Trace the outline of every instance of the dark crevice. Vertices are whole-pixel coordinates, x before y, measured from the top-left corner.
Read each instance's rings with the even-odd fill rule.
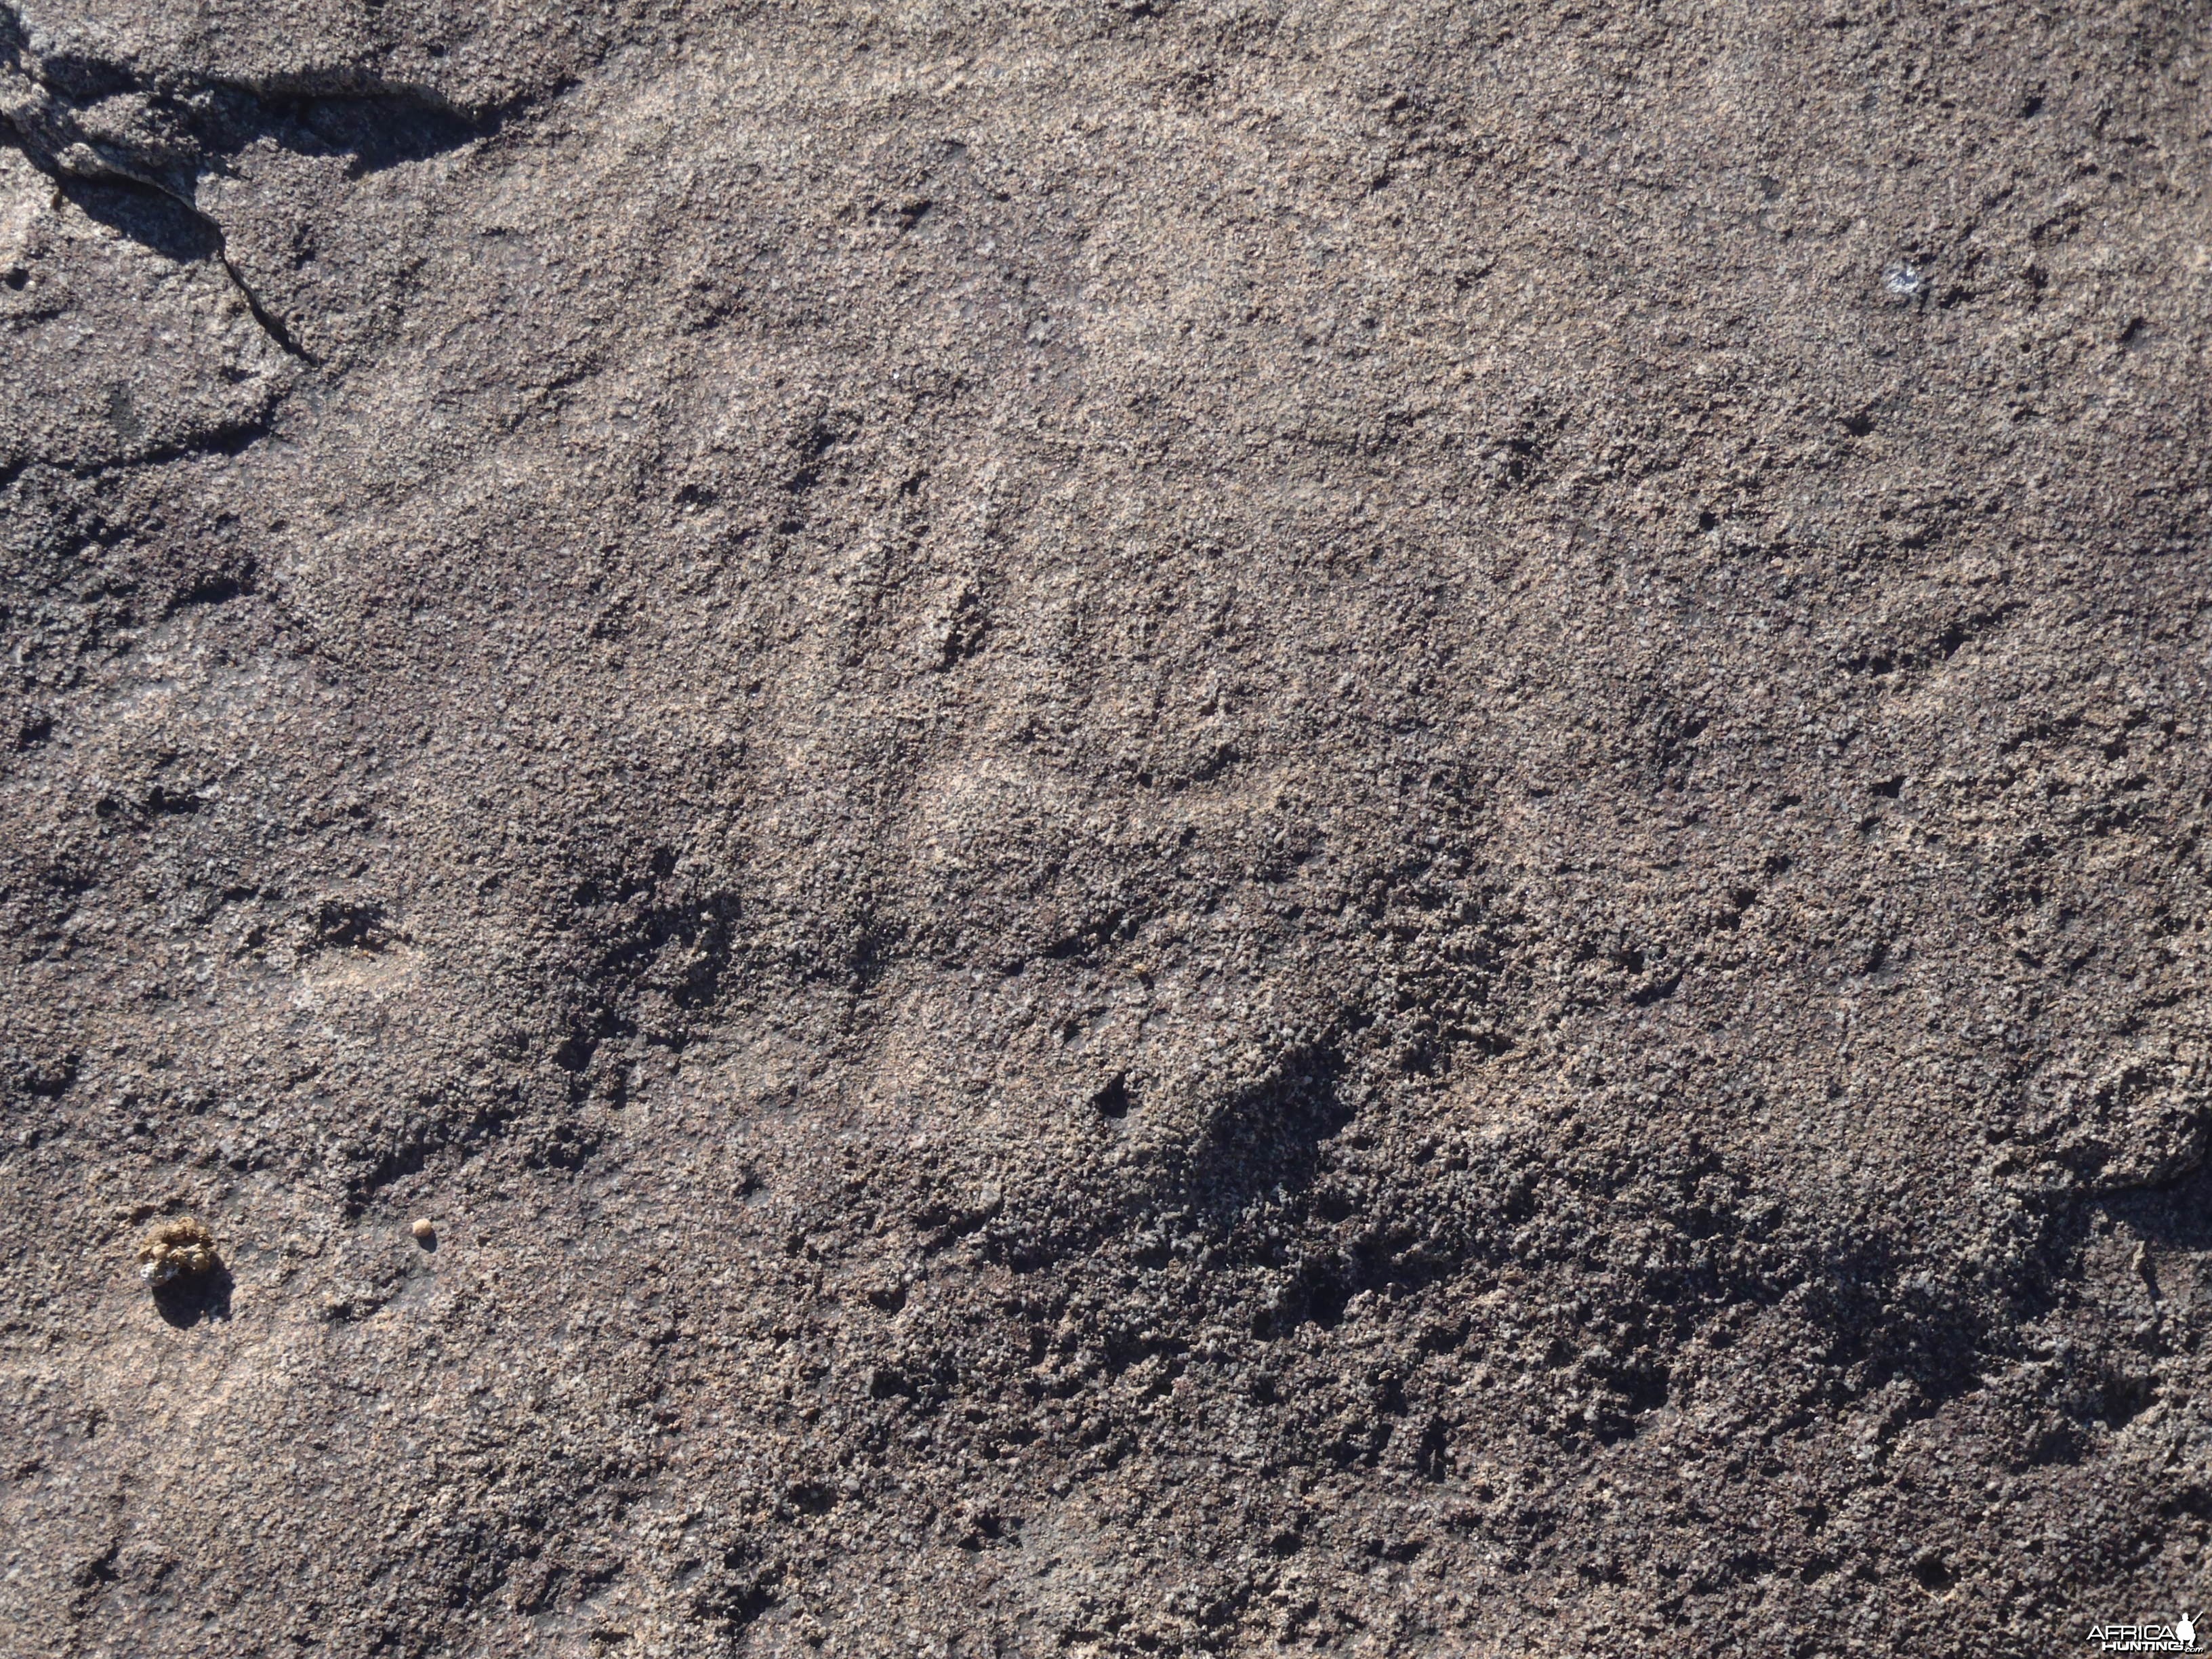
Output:
[[[29,457],[0,470],[0,491],[5,491],[18,477],[35,466],[51,475],[78,479],[94,479],[124,470],[161,465],[207,455],[237,456],[269,434],[274,424],[272,410],[224,424],[179,441],[162,444],[116,459],[68,465]]]
[[[471,116],[430,88],[352,75],[253,84],[210,76],[147,76],[112,63],[73,55],[42,59],[32,53],[21,20],[12,8],[0,3],[0,84],[15,82],[0,107],[0,141],[14,145],[77,206],[122,234],[179,263],[203,258],[218,264],[264,334],[287,356],[313,365],[319,361],[259,295],[232,258],[226,231],[196,200],[198,181],[252,145],[265,140],[299,155],[347,155],[350,178],[447,153],[494,133],[535,97]],[[84,106],[125,97],[143,100],[139,112],[150,139],[131,146],[94,137],[77,119]]]
[[[227,237],[220,223],[171,186],[122,174],[89,180],[67,172],[18,131],[3,136],[36,167],[53,179],[64,196],[92,217],[178,264],[203,258],[217,265],[266,337],[289,356],[316,367],[319,361],[299,345],[284,323],[266,307],[229,257]],[[180,212],[198,237],[179,233],[178,227],[161,225],[159,216],[117,211],[116,196],[153,198]]]
[[[229,257],[227,239],[220,224],[188,199],[165,185],[122,176],[88,181],[63,170],[18,133],[0,133],[34,166],[54,179],[62,194],[91,217],[179,264],[204,258],[218,265],[264,335],[288,356],[314,367],[319,362],[299,345],[284,323],[264,306]],[[186,216],[191,227],[203,234],[198,239],[181,234],[144,215],[117,213],[112,204],[112,196],[125,193],[155,198]]]
[[[298,344],[283,322],[265,307],[229,258],[227,246],[218,251],[218,260],[252,317],[268,337],[285,353],[312,366],[320,366],[319,360]]]

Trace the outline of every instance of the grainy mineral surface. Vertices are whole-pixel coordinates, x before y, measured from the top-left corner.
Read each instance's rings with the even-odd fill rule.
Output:
[[[2075,1655],[2095,1625],[2169,1621],[2212,1603],[2206,682],[2212,678],[2212,12],[2198,3],[1165,0],[712,4],[703,0],[6,0],[0,25],[0,1650],[10,1656]],[[149,1291],[139,1243],[186,1214],[214,1228],[222,1265]]]

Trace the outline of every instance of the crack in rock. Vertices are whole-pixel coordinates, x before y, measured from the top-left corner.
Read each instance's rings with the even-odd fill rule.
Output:
[[[313,366],[319,362],[251,285],[232,257],[226,228],[198,203],[198,182],[230,157],[264,138],[296,154],[349,155],[353,176],[451,151],[495,131],[520,106],[469,116],[431,88],[386,82],[353,72],[337,72],[261,87],[210,76],[140,73],[121,64],[72,55],[66,61],[40,57],[17,11],[0,3],[0,134],[84,209],[126,235],[175,257],[127,219],[102,211],[82,187],[104,186],[148,194],[182,210],[204,245],[197,253],[217,264],[265,336],[289,356]]]

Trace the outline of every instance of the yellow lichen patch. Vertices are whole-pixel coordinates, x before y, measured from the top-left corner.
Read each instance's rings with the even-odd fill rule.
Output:
[[[179,1277],[206,1273],[216,1264],[216,1243],[212,1231],[195,1218],[187,1217],[162,1224],[152,1232],[138,1251],[142,1276],[154,1286],[161,1286]]]

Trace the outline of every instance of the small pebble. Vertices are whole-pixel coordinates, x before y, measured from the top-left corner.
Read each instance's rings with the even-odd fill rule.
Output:
[[[142,1277],[157,1290],[178,1278],[207,1273],[216,1264],[216,1239],[211,1231],[194,1218],[188,1217],[161,1224],[147,1238],[138,1252]]]
[[[410,1231],[413,1236],[418,1242],[427,1244],[434,1240],[436,1231],[434,1224],[429,1218],[424,1217],[413,1221]]]

